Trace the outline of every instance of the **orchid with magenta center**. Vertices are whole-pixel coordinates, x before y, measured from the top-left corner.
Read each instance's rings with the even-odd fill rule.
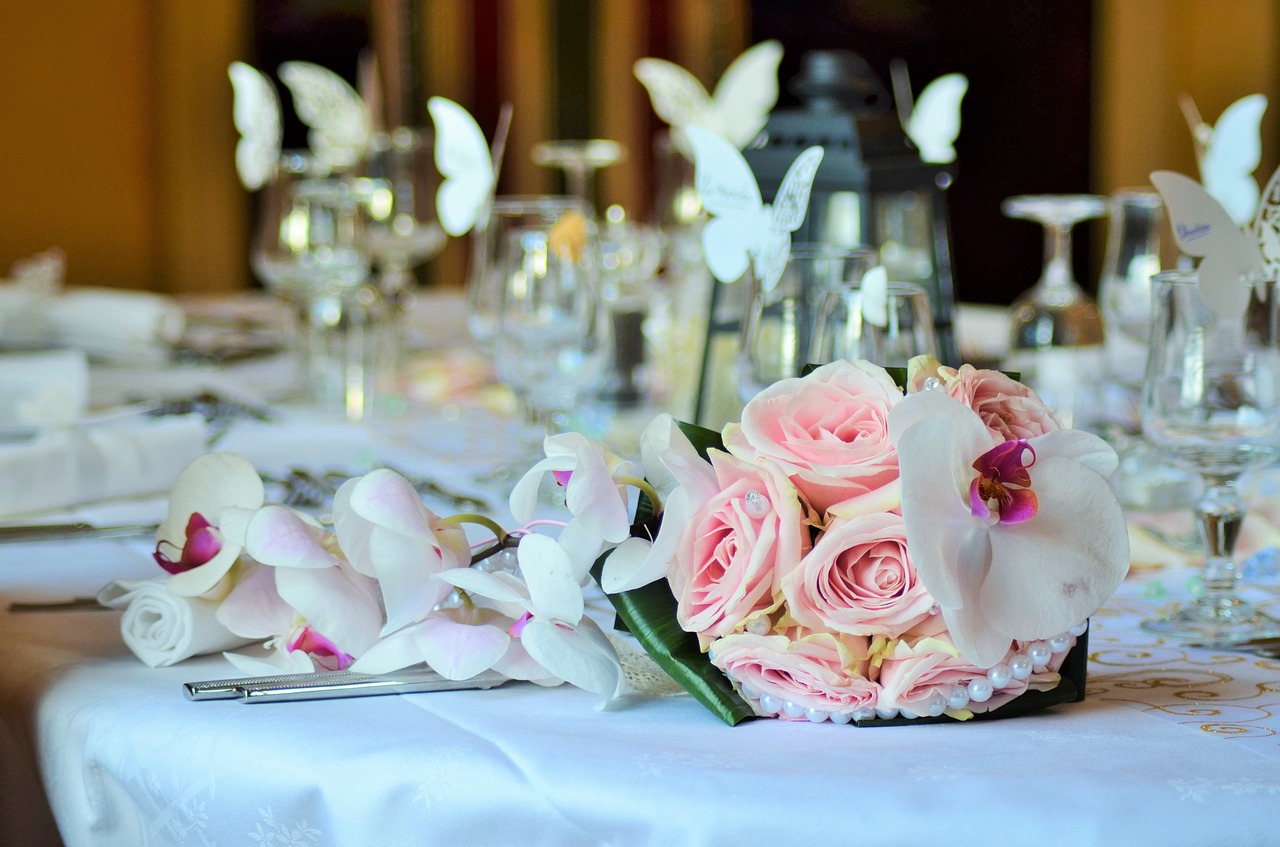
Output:
[[[1005,524],[1019,523],[1033,518],[1037,510],[1037,498],[1031,487],[1031,479],[1028,469],[1035,463],[1035,453],[1026,440],[1019,439],[998,445],[978,458],[971,466],[980,473],[970,484],[969,495],[971,512],[974,516],[990,522]]]
[[[215,557],[222,548],[223,540],[221,534],[203,515],[196,512],[191,514],[185,531],[186,541],[179,550],[179,559],[175,562],[163,549],[175,549],[174,545],[163,539],[157,542],[156,547],[152,555],[156,562],[168,573],[177,574],[205,564]]]
[[[907,396],[890,414],[890,433],[898,452],[903,517],[913,562],[928,591],[938,603],[957,648],[975,666],[987,669],[1004,659],[1014,641],[1051,638],[1086,620],[1118,586],[1128,569],[1128,535],[1124,517],[1107,481],[1117,462],[1114,451],[1098,437],[1080,431],[1056,430],[1024,440],[998,441],[976,412],[941,391],[925,391]],[[1028,468],[1034,461],[1036,472],[1034,488]]]

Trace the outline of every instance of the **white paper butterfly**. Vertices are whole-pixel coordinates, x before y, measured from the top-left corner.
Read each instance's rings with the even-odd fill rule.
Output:
[[[699,127],[689,127],[686,132],[695,152],[695,185],[705,208],[714,216],[702,231],[702,243],[707,264],[714,277],[722,282],[732,282],[740,278],[751,263],[764,291],[771,291],[780,279],[790,253],[791,233],[798,229],[806,216],[812,184],[824,152],[822,146],[811,147],[802,152],[787,170],[773,204],[764,203],[754,174],[738,149],[720,136]]]
[[[282,130],[280,105],[274,86],[266,76],[251,66],[241,62],[231,62],[228,72],[233,88],[233,120],[240,137],[236,150],[236,168],[242,184],[250,191],[258,190],[272,177],[281,152]]]
[[[904,124],[904,130],[919,151],[921,160],[927,163],[943,164],[953,162],[957,156],[953,145],[959,134],[961,123],[960,105],[968,87],[968,80],[963,74],[952,73],[936,78],[922,90]]]
[[[1190,96],[1181,98],[1182,108],[1191,128],[1204,189],[1219,202],[1237,226],[1243,226],[1253,219],[1261,195],[1253,175],[1261,160],[1260,124],[1267,105],[1267,98],[1259,93],[1240,98],[1225,109],[1214,127],[1204,123]]]
[[[783,54],[781,43],[770,40],[749,48],[728,67],[717,84],[713,95],[687,70],[669,61],[653,58],[639,59],[634,66],[634,74],[648,91],[655,113],[672,127],[681,130],[691,127],[699,127],[715,133],[740,149],[753,139],[764,126],[778,96],[777,70]]]
[[[340,76],[321,66],[306,62],[292,61],[281,64],[279,77],[290,90],[299,119],[309,127],[308,144],[316,158],[334,170],[352,166],[364,156],[371,138],[371,122],[367,106],[355,89]]]
[[[1201,294],[1206,303],[1218,316],[1235,321],[1245,314],[1251,294],[1250,286],[1239,284],[1242,275],[1280,269],[1280,240],[1277,236],[1276,220],[1280,215],[1280,199],[1271,195],[1280,193],[1276,173],[1268,185],[1268,198],[1252,225],[1241,230],[1222,207],[1198,182],[1170,170],[1151,173],[1151,179],[1168,207],[1175,240],[1179,248],[1188,255],[1201,258],[1198,268]]]
[[[510,115],[509,109],[505,109],[491,150],[477,122],[464,107],[446,98],[435,96],[428,100],[428,109],[435,127],[434,155],[437,168],[444,178],[436,197],[437,214],[444,229],[451,236],[458,237],[469,231],[481,216],[493,195]]]

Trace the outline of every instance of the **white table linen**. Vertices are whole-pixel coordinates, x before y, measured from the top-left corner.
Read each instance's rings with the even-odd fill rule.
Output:
[[[1140,568],[1093,622],[1088,700],[1017,719],[960,724],[865,728],[759,721],[728,728],[686,695],[629,698],[620,708],[598,712],[594,694],[513,682],[497,689],[251,706],[231,701],[189,702],[182,695],[182,682],[240,675],[219,655],[152,669],[139,662],[121,641],[119,612],[0,613],[0,826],[0,844],[56,844],[55,825],[67,845],[396,845],[459,844],[638,845],[811,844],[1262,845],[1280,842],[1280,660],[1169,645],[1139,629],[1137,622],[1185,596],[1186,571]],[[477,471],[493,462],[501,422],[431,416],[374,428],[291,419],[278,426],[239,423],[220,444],[275,472],[295,466],[358,472],[373,461],[393,462],[475,492]],[[156,575],[147,541],[9,545],[0,547],[0,601],[93,595],[111,579]],[[163,515],[163,503],[151,500],[75,512],[93,517]],[[1280,590],[1274,581],[1255,592],[1275,610]],[[500,494],[488,490],[498,520],[510,521]]]

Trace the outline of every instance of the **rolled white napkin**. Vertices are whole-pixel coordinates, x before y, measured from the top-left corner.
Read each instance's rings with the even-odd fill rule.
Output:
[[[0,518],[114,498],[155,494],[167,491],[187,464],[207,450],[207,424],[199,415],[132,421],[97,426],[46,431],[30,443],[0,445]]]
[[[41,352],[0,354],[0,427],[19,425],[34,427],[71,425],[82,418],[88,405],[89,388],[89,370],[86,356],[83,351],[67,349]]]
[[[48,299],[45,315],[54,345],[81,349],[93,357],[124,359],[145,356],[167,356],[170,347],[181,339],[185,325],[185,314],[177,303],[164,296],[140,291],[82,287],[66,289],[60,296]]]
[[[98,601],[107,607],[125,610],[121,620],[121,634],[126,645],[143,662],[152,667],[166,667],[195,656],[235,649],[251,642],[227,630],[215,617],[218,603],[197,597],[184,597],[172,594],[167,587],[165,578],[143,580],[124,580],[113,582],[99,593]]]

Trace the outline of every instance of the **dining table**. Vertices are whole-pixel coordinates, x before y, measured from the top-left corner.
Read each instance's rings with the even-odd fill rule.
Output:
[[[572,845],[1139,845],[1280,845],[1280,653],[1193,646],[1146,632],[1140,623],[1187,601],[1197,589],[1190,514],[1132,512],[1128,516],[1133,553],[1129,576],[1090,622],[1084,699],[1008,719],[858,726],[762,719],[729,726],[673,685],[634,690],[603,708],[596,695],[572,687],[510,682],[490,688],[274,703],[188,699],[185,683],[242,676],[221,653],[197,656],[167,667],[147,667],[121,640],[121,612],[90,602],[111,581],[158,577],[154,536],[62,538],[0,542],[0,843],[6,845]],[[395,413],[354,422],[271,400],[269,386],[284,357],[211,366],[93,370],[95,386],[204,384],[225,390],[253,386],[272,415],[232,420],[211,448],[240,454],[273,479],[298,469],[355,475],[377,465],[392,466],[482,501],[498,523],[511,521],[506,498],[512,479],[491,472],[514,452],[516,423],[502,403],[413,391]],[[466,347],[459,295],[432,294],[417,341],[426,373]],[[164,491],[25,516],[26,521],[148,524],[165,517]],[[1246,486],[1252,510],[1241,543],[1242,556],[1269,549],[1280,539],[1280,485],[1272,472],[1259,472]],[[1245,590],[1249,598],[1280,615],[1280,574],[1262,566]],[[635,419],[605,411],[591,420],[602,435],[634,436]],[[614,620],[604,595],[591,594],[589,609],[606,627]],[[455,507],[446,494],[425,492],[425,503],[442,514]],[[644,659],[624,634],[618,637],[624,663]]]

